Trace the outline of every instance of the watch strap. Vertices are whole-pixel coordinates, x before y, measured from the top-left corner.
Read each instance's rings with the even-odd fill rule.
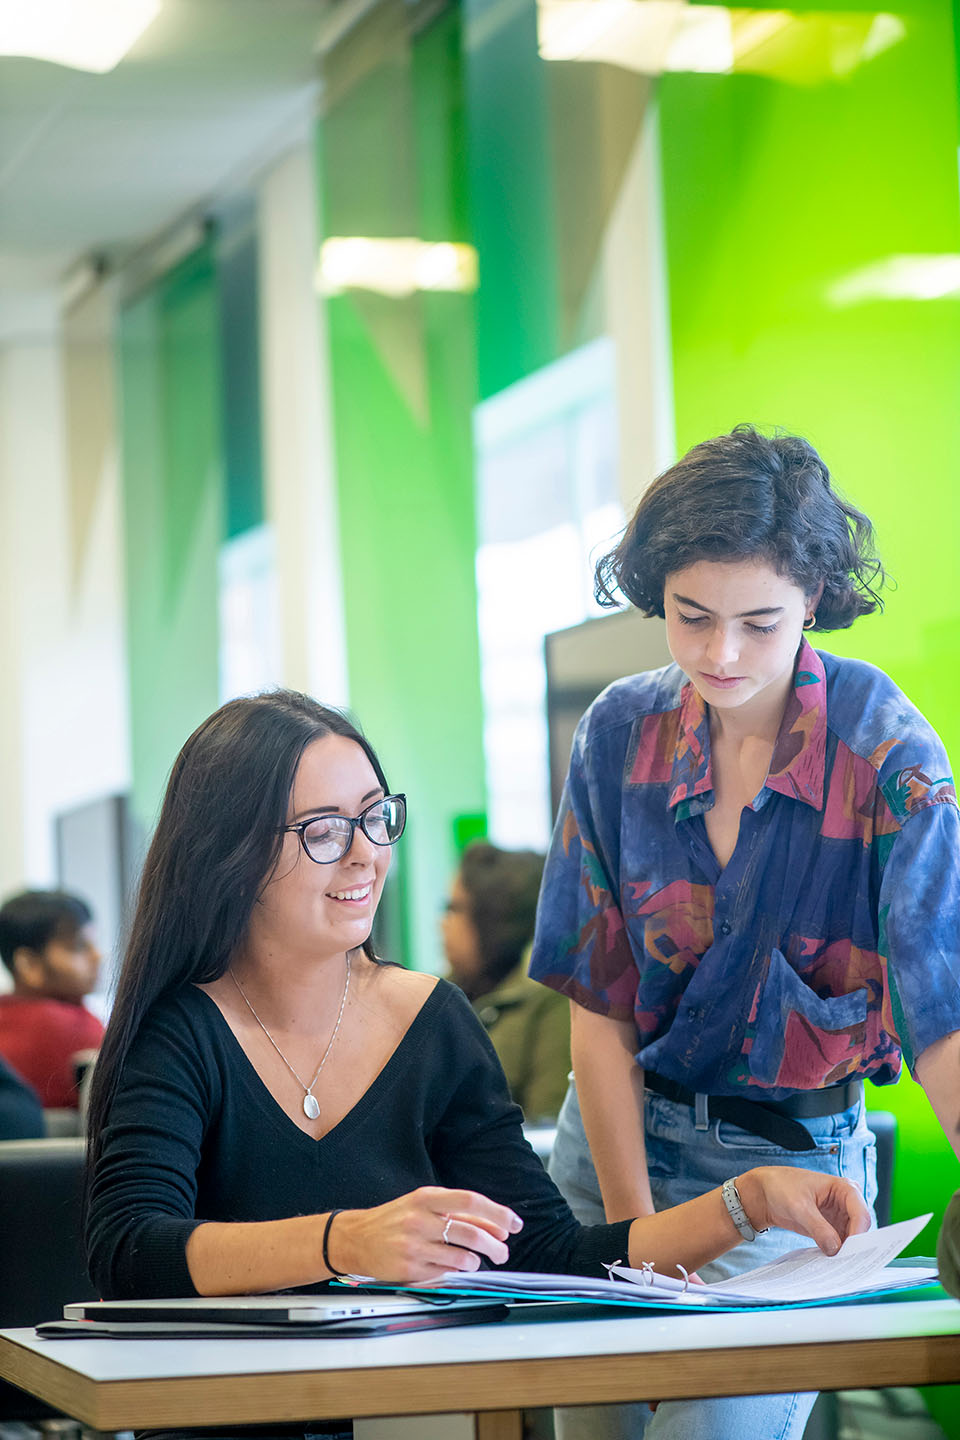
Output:
[[[721,1186],[721,1193],[726,1208],[737,1230],[744,1240],[749,1241],[755,1240],[758,1234],[766,1233],[766,1227],[762,1230],[756,1229],[750,1221],[746,1213],[734,1179],[729,1179]]]

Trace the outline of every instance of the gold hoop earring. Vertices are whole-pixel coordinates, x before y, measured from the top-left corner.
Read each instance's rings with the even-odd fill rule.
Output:
[[[807,617],[802,626],[803,630],[810,630],[816,625],[816,614]]]

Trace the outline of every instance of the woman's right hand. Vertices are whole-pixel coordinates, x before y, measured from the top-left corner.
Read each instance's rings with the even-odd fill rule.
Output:
[[[766,1166],[750,1170],[738,1178],[737,1185],[747,1216],[757,1229],[775,1226],[812,1238],[824,1254],[834,1255],[849,1235],[865,1232],[870,1228],[871,1214],[861,1193],[852,1182],[841,1177],[796,1167]]]
[[[432,1187],[422,1187],[383,1205],[361,1210],[344,1210],[333,1218],[328,1237],[327,1255],[339,1273],[365,1275],[385,1283],[410,1284],[438,1278],[444,1271],[476,1271],[483,1256],[497,1265],[508,1259],[508,1236],[518,1233],[524,1223],[514,1211],[475,1192]]]

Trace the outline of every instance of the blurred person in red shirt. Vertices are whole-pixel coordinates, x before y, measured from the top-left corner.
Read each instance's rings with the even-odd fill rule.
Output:
[[[0,996],[0,1055],[35,1090],[45,1108],[78,1108],[78,1094],[74,1058],[79,1052],[99,1049],[104,1026],[81,1002],[95,986],[101,958],[92,933],[92,912],[81,898],[59,891],[26,891],[7,900],[0,908],[0,959],[13,977],[13,993]]]

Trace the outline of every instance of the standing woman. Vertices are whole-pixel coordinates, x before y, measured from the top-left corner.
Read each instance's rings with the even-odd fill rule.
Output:
[[[894,1082],[905,1057],[956,1150],[960,1136],[960,996],[958,810],[944,748],[930,725],[881,670],[812,649],[807,632],[840,629],[879,607],[883,570],[873,553],[871,522],[833,490],[827,468],[806,440],[743,427],[695,447],[648,489],[620,543],[597,567],[598,596],[610,604],[617,589],[647,616],[665,616],[673,665],[613,683],[580,722],[544,880],[530,974],[571,999],[574,1076],[562,1113],[550,1172],[582,1222],[651,1213],[702,1193],[743,1165],[798,1164],[847,1177],[875,1199],[875,1149],[864,1115],[861,1081]],[[726,1440],[798,1440],[814,1397],[793,1395],[670,1404],[564,1416],[564,1435]],[[773,1230],[701,1272],[712,1280],[764,1262],[795,1243]]]

